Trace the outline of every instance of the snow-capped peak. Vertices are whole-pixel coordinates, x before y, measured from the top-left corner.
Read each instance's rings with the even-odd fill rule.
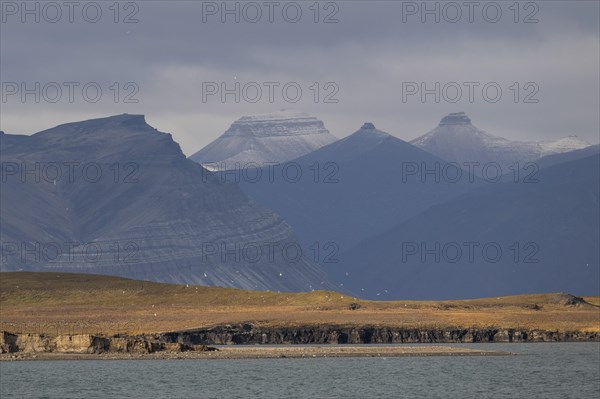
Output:
[[[471,147],[474,141],[481,142],[485,146],[496,146],[509,140],[500,137],[494,136],[482,130],[471,124],[471,119],[463,112],[452,113],[442,118],[438,126],[426,134],[411,141],[412,144],[424,148],[429,146],[440,147],[440,150],[445,147],[450,146],[460,146],[467,145]],[[435,150],[430,152],[435,154]]]
[[[223,135],[222,137],[233,136],[258,137],[293,136],[310,135],[329,134],[322,121],[303,112],[291,110],[279,110],[281,111],[271,113],[251,116],[244,116],[235,121]]]
[[[568,152],[587,147],[591,145],[575,136],[571,136],[557,140],[539,142],[533,141],[515,141],[492,135],[478,128],[472,124],[470,118],[463,112],[456,112],[443,117],[437,127],[424,135],[414,139],[411,143],[447,161],[460,163],[471,162],[477,162],[481,164],[496,163],[503,167],[513,165],[518,162],[529,162],[534,161],[546,155]]]
[[[306,154],[337,140],[325,127],[322,121],[303,112],[285,109],[271,113],[249,116],[244,116],[233,122],[227,131],[214,141],[189,158],[213,169],[217,163],[220,170],[237,168],[248,164],[262,164],[286,162]]]

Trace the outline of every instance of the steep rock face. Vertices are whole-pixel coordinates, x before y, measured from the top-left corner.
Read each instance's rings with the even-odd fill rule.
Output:
[[[214,141],[189,158],[212,170],[225,170],[251,166],[262,166],[267,164],[285,162],[296,158],[336,141],[336,137],[329,133],[322,121],[301,112],[283,110],[271,114],[251,116],[245,116],[235,121],[226,132]]]
[[[297,246],[293,231],[279,216],[249,200],[235,185],[220,182],[199,165],[187,159],[169,134],[162,133],[146,124],[143,115],[124,115],[62,125],[30,136],[2,135],[0,145],[3,169],[1,218],[2,262],[0,266],[2,271],[64,271],[114,275],[153,281],[223,286],[250,289],[298,291],[327,286],[325,275],[308,257],[293,251]]]
[[[415,139],[411,143],[449,162],[455,162],[461,164],[476,162],[481,164],[498,163],[502,168],[504,173],[510,173],[509,167],[517,163],[521,164],[535,161],[543,156],[568,152],[584,148],[591,145],[575,136],[570,136],[559,140],[539,142],[530,142],[514,141],[492,135],[472,125],[470,118],[463,112],[449,114],[442,119],[437,127],[424,135]],[[479,175],[483,171],[479,167]]]

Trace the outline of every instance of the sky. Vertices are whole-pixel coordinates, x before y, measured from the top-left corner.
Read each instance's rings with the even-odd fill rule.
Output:
[[[188,156],[218,137],[239,117],[284,109],[302,110],[323,120],[330,132],[341,138],[359,129],[365,121],[373,122],[377,128],[408,141],[433,129],[446,113],[464,111],[476,126],[492,134],[516,140],[551,140],[574,134],[595,145],[600,141],[600,1],[407,2],[403,1],[261,1],[254,2],[158,1],[125,1],[25,2],[1,1],[0,6],[0,130],[15,134],[31,134],[63,123],[125,113],[145,115],[147,123],[172,135]]]

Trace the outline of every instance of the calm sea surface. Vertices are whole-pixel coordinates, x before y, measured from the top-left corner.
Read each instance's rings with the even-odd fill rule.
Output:
[[[54,361],[0,362],[0,395],[1,399],[16,398],[227,398],[358,398],[362,399],[391,398],[600,398],[600,343],[540,343],[536,344],[483,344],[462,346],[519,353],[519,356],[478,357],[339,358],[235,360],[136,360],[102,361]]]

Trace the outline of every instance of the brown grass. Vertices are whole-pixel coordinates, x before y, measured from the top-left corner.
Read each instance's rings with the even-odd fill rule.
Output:
[[[366,301],[329,291],[316,291],[308,293],[279,293],[230,289],[215,287],[191,286],[154,283],[105,276],[59,273],[21,273],[0,273],[0,330],[54,334],[59,333],[152,333],[245,322],[268,326],[331,325],[376,325],[402,327],[487,327],[600,332],[600,297],[585,297],[586,303],[570,306],[568,294],[543,294],[451,301]],[[359,309],[351,310],[349,305],[354,302],[360,305]]]

